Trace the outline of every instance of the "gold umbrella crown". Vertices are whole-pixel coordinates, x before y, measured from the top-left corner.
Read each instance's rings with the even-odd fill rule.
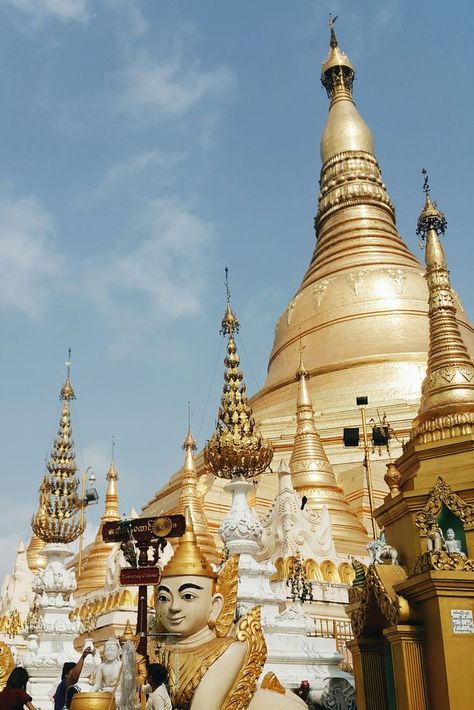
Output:
[[[251,478],[265,471],[270,464],[273,456],[273,450],[270,442],[265,441],[256,426],[246,392],[246,387],[240,367],[240,360],[234,338],[240,327],[239,322],[230,305],[230,292],[228,282],[228,269],[226,268],[227,307],[221,326],[221,334],[227,337],[227,353],[225,359],[224,387],[218,414],[215,432],[204,448],[204,458],[207,469],[220,478],[231,479],[238,476],[246,478]]]
[[[84,524],[79,520],[80,503],[77,492],[79,481],[76,476],[77,468],[75,457],[70,414],[69,401],[76,398],[70,380],[70,350],[67,364],[67,375],[66,380],[60,392],[60,398],[63,402],[58,431],[47,465],[47,469],[39,490],[39,507],[32,520],[32,530],[42,540],[46,542],[68,543],[78,538],[84,528]]]

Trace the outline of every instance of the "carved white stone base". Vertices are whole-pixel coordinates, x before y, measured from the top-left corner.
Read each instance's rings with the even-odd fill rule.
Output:
[[[37,595],[40,619],[35,633],[31,633],[26,637],[27,650],[18,661],[27,669],[29,676],[28,692],[32,695],[34,706],[40,710],[51,710],[51,696],[60,680],[63,664],[68,661],[77,662],[80,656],[73,646],[74,639],[80,634],[80,620],[70,621],[69,614],[76,607],[72,594],[76,587],[75,572],[65,568],[65,559],[72,554],[65,544],[47,544],[42,552],[47,559],[47,564],[44,570],[40,570],[36,575],[32,586]],[[81,677],[81,687],[88,689],[87,679],[91,674],[96,664],[94,657],[88,656]]]

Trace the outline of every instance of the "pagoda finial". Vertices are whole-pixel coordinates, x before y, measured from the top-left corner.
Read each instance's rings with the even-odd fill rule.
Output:
[[[116,467],[114,455],[115,451],[115,437],[112,435],[111,462],[108,471],[106,475],[107,485],[105,496],[105,507],[101,519],[101,525],[98,527],[101,532],[102,522],[120,520],[118,488],[118,472]]]
[[[332,13],[329,13],[329,20],[328,22],[330,30],[330,44],[331,48],[336,48],[338,45],[334,27],[338,17],[337,15],[333,17]]]
[[[67,379],[61,390],[60,397],[63,403],[58,432],[47,464],[47,469],[40,487],[39,507],[32,520],[32,528],[37,537],[46,542],[68,543],[78,538],[84,528],[84,524],[81,520],[80,511],[80,503],[77,491],[79,481],[76,476],[77,468],[75,461],[74,444],[72,437],[72,432],[69,402],[76,397],[70,381],[70,349],[69,359],[66,363],[67,371]]]
[[[61,389],[60,394],[60,399],[65,401],[69,401],[75,399],[75,394],[70,380],[71,362],[71,347],[68,350],[68,358],[65,363],[66,367],[66,379],[64,384]]]
[[[447,222],[445,216],[431,199],[427,170],[423,168],[425,203],[418,220],[416,232],[425,244],[426,277],[429,294],[429,325],[430,335],[427,370],[422,386],[422,394],[419,412],[413,423],[412,437],[418,433],[424,422],[436,420],[440,422],[442,417],[449,414],[474,412],[474,366],[462,338],[456,316],[456,309],[443,247],[440,240],[440,235],[445,233]]]
[[[338,98],[344,97],[352,99],[352,89],[355,72],[353,66],[345,53],[339,48],[334,26],[338,16],[334,17],[329,13],[330,43],[330,47],[328,55],[326,59],[322,64],[321,81],[332,103]]]
[[[224,376],[225,382],[217,419],[216,430],[204,449],[205,464],[213,474],[221,478],[231,479],[237,476],[251,478],[265,471],[269,466],[273,456],[273,450],[271,444],[263,439],[254,421],[252,410],[247,397],[243,374],[239,367],[240,361],[233,335],[239,330],[239,323],[230,305],[230,291],[228,283],[228,270],[226,266],[226,287],[227,305],[226,312],[221,324],[221,334],[228,338],[225,362],[226,368]]]

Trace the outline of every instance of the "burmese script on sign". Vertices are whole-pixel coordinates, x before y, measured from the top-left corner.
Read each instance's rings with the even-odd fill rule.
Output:
[[[454,633],[474,633],[474,626],[473,615],[471,610],[455,610],[451,610],[452,628]]]

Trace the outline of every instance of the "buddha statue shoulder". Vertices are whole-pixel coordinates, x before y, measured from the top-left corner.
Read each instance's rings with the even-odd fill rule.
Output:
[[[169,676],[169,690],[173,707],[179,710],[231,710],[266,707],[263,696],[275,697],[272,687],[257,689],[257,682],[266,659],[267,650],[260,622],[260,607],[255,607],[234,626],[234,617],[237,598],[238,576],[238,557],[230,557],[218,575],[199,549],[190,516],[186,513],[186,531],[179,543],[173,556],[163,570],[161,581],[156,590],[156,614],[158,637],[149,643],[150,660],[165,665]],[[285,700],[280,691],[281,708],[305,708],[305,704],[292,694]],[[260,699],[254,704],[257,694]]]

